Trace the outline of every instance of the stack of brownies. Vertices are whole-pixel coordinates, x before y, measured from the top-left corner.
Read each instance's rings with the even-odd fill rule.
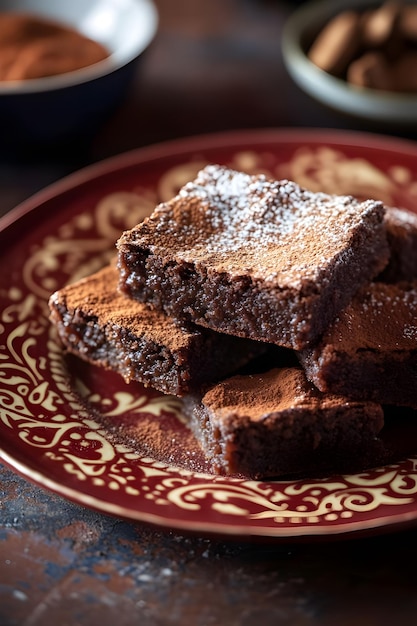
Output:
[[[311,192],[287,180],[276,181],[260,175],[253,176],[218,165],[208,165],[172,199],[157,206],[151,216],[119,238],[117,263],[54,293],[50,299],[51,318],[66,349],[84,360],[119,372],[126,381],[137,380],[162,392],[182,397],[185,414],[215,472],[261,478],[363,467],[379,462],[382,449],[379,435],[384,425],[384,406],[417,407],[417,216],[406,211],[383,206],[382,202]]]

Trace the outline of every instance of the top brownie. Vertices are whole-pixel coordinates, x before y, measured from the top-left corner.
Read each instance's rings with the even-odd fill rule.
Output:
[[[209,165],[199,172],[195,180],[185,185],[173,199],[158,206],[149,218],[121,236],[118,244],[119,288],[131,296],[169,314],[221,332],[268,342],[289,348],[301,349],[314,342],[340,310],[347,304],[359,287],[378,274],[388,262],[388,249],[383,222],[385,210],[381,202],[370,200],[362,202],[349,196],[337,196],[311,192],[287,180],[275,181],[261,175],[252,176],[217,165]]]

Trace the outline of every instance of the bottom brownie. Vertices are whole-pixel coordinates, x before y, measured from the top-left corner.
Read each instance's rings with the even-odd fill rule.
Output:
[[[302,369],[298,367],[285,367],[258,374],[232,377],[211,387],[202,397],[188,397],[184,399],[184,410],[216,473],[229,475],[236,474],[256,479],[327,472],[357,471],[382,461],[383,447],[377,436],[383,427],[384,420],[382,407],[376,403],[350,401],[340,396],[323,394],[308,382]]]

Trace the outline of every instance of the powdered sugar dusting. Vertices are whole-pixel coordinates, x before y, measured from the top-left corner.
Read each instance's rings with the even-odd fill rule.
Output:
[[[316,280],[318,275],[337,255],[343,263],[343,254],[347,256],[352,235],[367,219],[375,224],[382,221],[383,211],[381,203],[374,201],[360,202],[352,197],[310,192],[287,180],[270,180],[263,175],[253,176],[216,165],[209,165],[200,172],[195,180],[185,185],[176,198],[157,207],[153,219],[161,242],[154,239],[151,246],[154,251],[167,244],[167,239],[175,237],[175,258],[179,261],[208,265],[216,271],[232,273],[246,273],[265,282],[278,280],[284,276],[287,285],[305,280]]]
[[[410,339],[416,341],[416,345],[417,343],[417,326],[413,325],[405,325],[404,328],[403,333],[405,338]]]

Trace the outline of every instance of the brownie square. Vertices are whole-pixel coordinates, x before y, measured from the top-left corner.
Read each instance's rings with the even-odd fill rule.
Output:
[[[300,353],[299,357],[309,379],[323,392],[339,393],[355,399],[367,399],[383,403],[417,408],[417,282],[397,284],[374,283],[362,289],[329,327],[317,345]]]
[[[256,342],[221,335],[212,331],[176,321],[135,301],[117,291],[118,275],[114,266],[108,266],[93,275],[60,289],[49,298],[50,316],[66,349],[86,361],[118,372],[126,381],[135,380],[162,392],[180,396],[199,386],[204,382],[211,382],[232,373],[255,356],[265,351],[266,346]]]
[[[388,282],[393,283],[403,281],[411,281],[417,278],[417,214],[407,210],[394,207],[386,207],[385,224],[390,254],[389,262],[378,279],[384,282]]]
[[[234,376],[211,387],[202,397],[190,396],[184,399],[184,411],[216,473],[230,475],[235,474],[257,479],[279,477],[285,475],[308,475],[330,471],[334,472],[352,470],[358,471],[373,461],[377,463],[382,453],[382,445],[377,436],[383,426],[384,420],[382,407],[377,403],[351,401],[342,396],[321,393],[308,381],[300,367],[281,367],[259,374]]]
[[[349,196],[337,196],[311,192],[292,182],[271,180],[262,175],[253,176],[216,165],[210,165],[203,169],[194,181],[186,184],[175,198],[158,206],[150,217],[141,224],[123,234],[117,243],[121,290],[135,299],[149,303],[152,307],[176,318],[185,319],[223,333],[260,340],[289,348],[301,349],[313,343],[337,314],[350,300],[358,288],[380,272],[388,261],[388,249],[383,221],[385,209],[380,202],[370,200],[361,202]]]

